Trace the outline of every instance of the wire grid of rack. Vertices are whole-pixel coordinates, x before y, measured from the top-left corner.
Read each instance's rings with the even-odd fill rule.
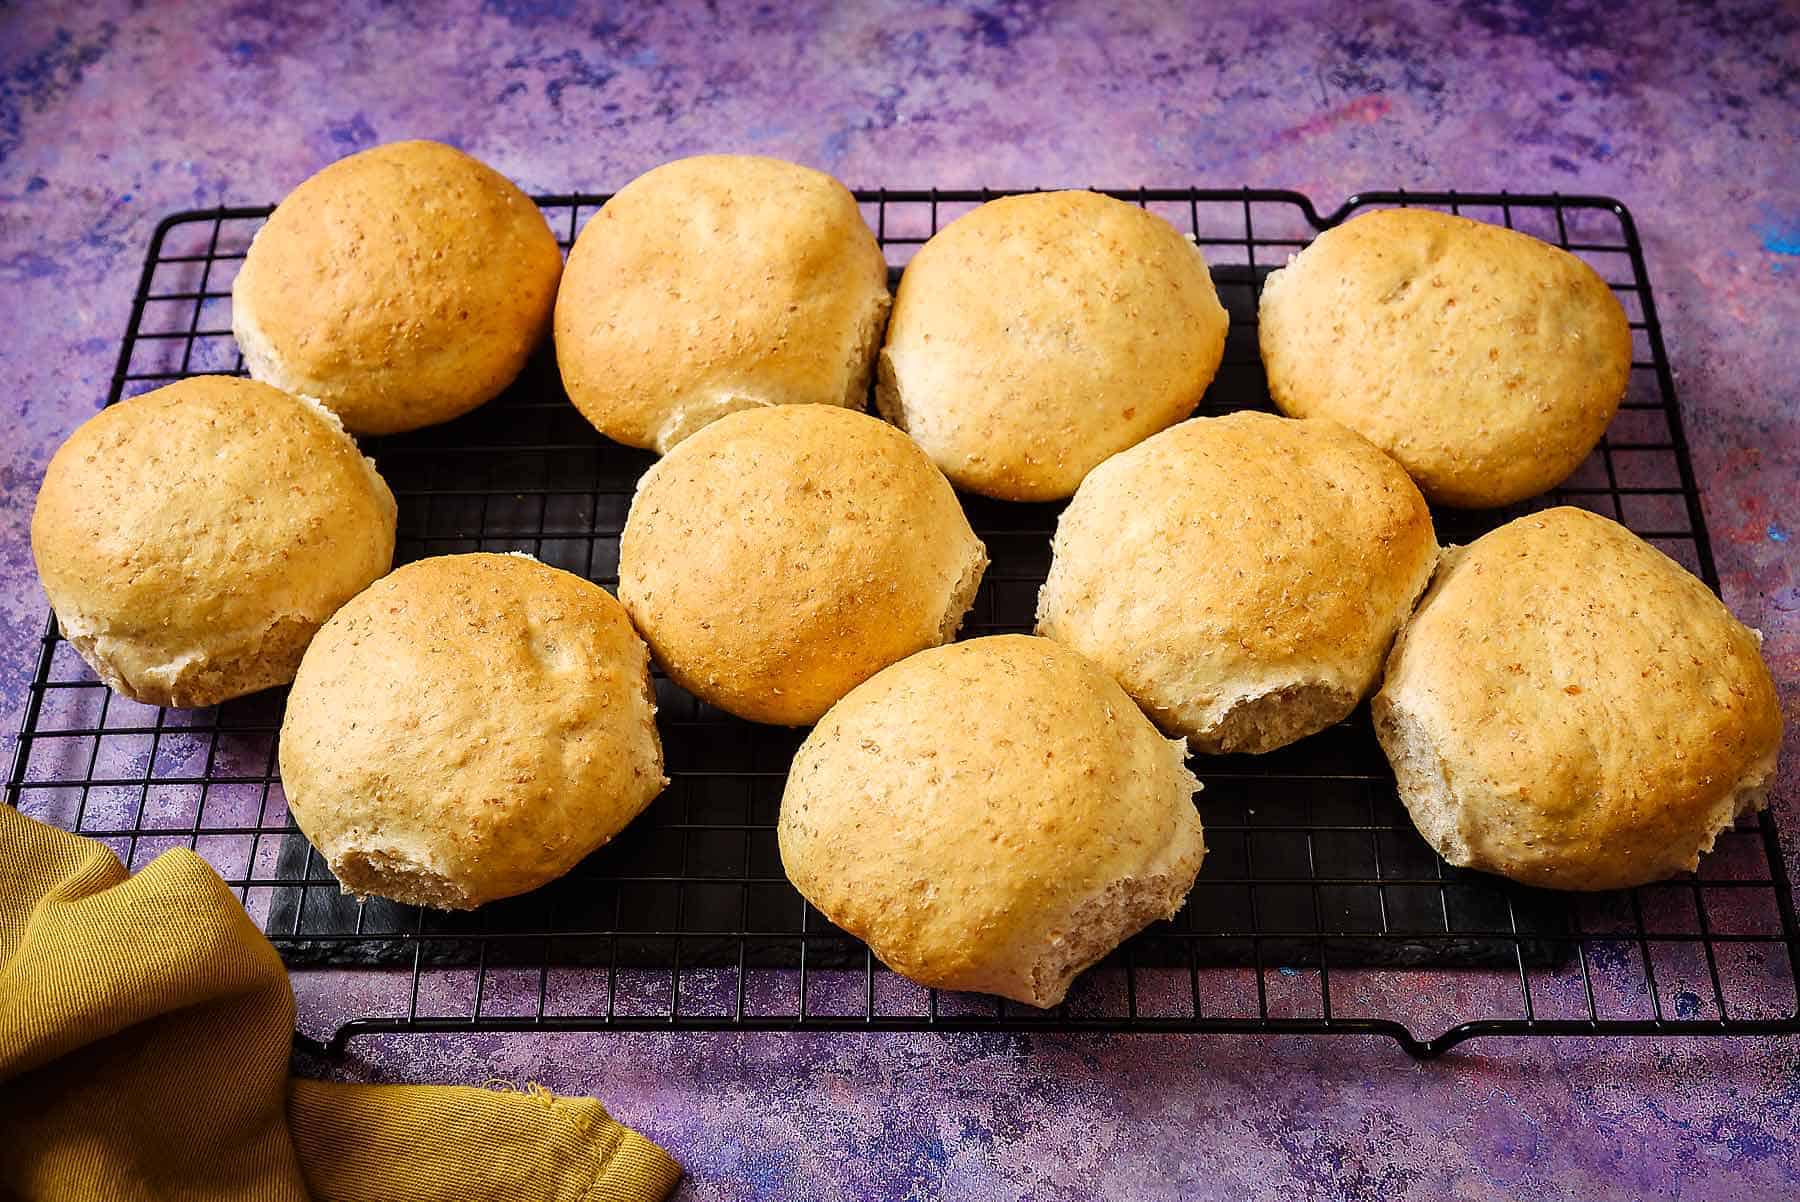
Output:
[[[291,964],[368,967],[370,1011],[336,1030],[333,1051],[358,1033],[487,1029],[934,1029],[1381,1033],[1425,1057],[1478,1034],[1750,1034],[1800,1031],[1800,936],[1773,817],[1759,814],[1723,835],[1697,875],[1611,895],[1558,895],[1447,867],[1412,831],[1365,713],[1269,756],[1196,759],[1209,854],[1187,906],[1081,977],[1065,1004],[1047,1012],[992,998],[930,991],[899,978],[803,902],[782,877],[773,830],[784,774],[800,733],[739,722],[656,680],[671,786],[630,828],[559,883],[464,915],[347,898],[287,816],[275,763],[283,690],[189,712],[140,706],[108,693],[51,624],[42,641],[6,796],[28,813],[107,842],[134,869],[167,847],[193,847],[219,870]],[[1505,511],[1436,513],[1442,542],[1463,542],[1522,512],[1552,504],[1582,505],[1623,522],[1718,587],[1639,240],[1627,210],[1612,199],[1543,195],[1369,192],[1322,217],[1304,195],[1278,190],[1117,190],[1189,232],[1204,250],[1232,319],[1223,366],[1200,412],[1270,406],[1256,345],[1256,301],[1263,276],[1321,231],[1366,206],[1423,204],[1509,225],[1574,251],[1606,277],[1628,311],[1635,349],[1629,396],[1596,453],[1554,493]],[[366,443],[400,500],[399,560],[473,550],[522,550],[612,588],[629,496],[650,457],[601,439],[567,403],[547,350],[502,397],[458,422]],[[108,403],[191,374],[243,371],[229,328],[229,284],[268,208],[175,213],[158,225],[143,269]],[[1000,503],[964,498],[993,562],[961,637],[1029,629],[1058,507]],[[874,190],[857,194],[895,272],[940,225],[999,192]],[[605,197],[566,194],[538,200],[566,248]]]

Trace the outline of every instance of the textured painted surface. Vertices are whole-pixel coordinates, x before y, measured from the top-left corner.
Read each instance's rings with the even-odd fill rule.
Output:
[[[1211,5],[1200,19],[1173,5],[720,6],[604,12],[554,0],[491,0],[478,13],[431,5],[137,6],[101,3],[0,9],[0,398],[9,411],[0,457],[0,722],[9,743],[43,610],[24,537],[32,496],[50,450],[104,396],[140,260],[156,217],[172,208],[271,201],[329,159],[380,140],[427,135],[465,146],[534,190],[609,189],[669,156],[743,148],[810,162],[856,185],[1247,184],[1300,188],[1326,208],[1360,187],[1534,188],[1615,194],[1632,206],[1643,234],[1729,604],[1763,631],[1790,716],[1800,695],[1800,432],[1791,333],[1800,323],[1800,73],[1792,8],[1730,3],[1704,12],[1631,3],[1297,4]],[[1800,1047],[1794,1042],[1482,1042],[1440,1064],[1412,1065],[1388,1042],[1348,1040],[599,1035],[370,1039],[343,1072],[376,1079],[536,1080],[561,1091],[595,1093],[690,1165],[692,1197],[1316,1197],[1773,1198],[1800,1194]],[[363,981],[316,972],[296,978],[306,1027],[322,1032],[359,1007]],[[1792,772],[1776,800],[1787,829],[1800,829]]]

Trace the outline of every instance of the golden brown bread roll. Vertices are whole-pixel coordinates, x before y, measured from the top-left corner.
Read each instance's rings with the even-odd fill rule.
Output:
[[[582,228],[556,303],[556,349],[564,383],[571,400],[599,431],[620,442],[664,453],[712,420],[743,408],[802,403],[864,408],[873,356],[890,306],[884,257],[848,189],[822,172],[766,157],[710,154],[667,163],[629,182]]]
[[[1265,282],[1260,305],[1260,343],[1272,397],[1291,416],[1328,418],[1348,426],[1399,460],[1432,501],[1462,507],[1500,506],[1542,493],[1571,474],[1601,438],[1627,389],[1632,350],[1627,317],[1606,283],[1578,257],[1518,232],[1427,209],[1394,209],[1366,213],[1322,234]]]
[[[466,554],[425,559],[400,568],[358,596],[325,625],[306,654],[290,696],[280,736],[280,770],[290,813],[349,892],[447,909],[465,909],[536,888],[567,872],[636,817],[665,786],[645,647],[619,604],[597,585],[519,554]]]
[[[948,225],[922,247],[904,271],[880,362],[876,397],[880,412],[912,435],[957,486],[1004,500],[1039,501],[1066,498],[1097,463],[1192,413],[1220,365],[1228,322],[1199,249],[1165,221],[1137,206],[1087,191],[1012,196],[985,204]]]
[[[906,436],[874,417],[833,407],[801,404],[745,410],[721,418],[679,446],[642,476],[620,541],[620,597],[672,680],[709,703],[750,720],[791,725],[812,723],[851,688],[891,662],[952,638],[979,585],[987,557],[945,479]]]
[[[447,421],[493,398],[516,377],[548,328],[562,263],[556,240],[535,204],[505,177],[459,150],[434,142],[410,141],[378,146],[337,161],[306,180],[281,203],[256,237],[232,288],[233,330],[252,376],[327,405],[356,433],[387,434]]]
[[[1764,806],[1783,730],[1776,692],[1758,641],[1698,579],[1618,524],[1583,510],[1560,507],[1518,519],[1445,556],[1436,580],[1392,651],[1385,680],[1373,703],[1376,730],[1416,825],[1446,860],[1545,887],[1591,890],[1627,887],[1692,869],[1739,813]]]
[[[1192,799],[1200,784],[1184,766],[1182,744],[1163,738],[1113,681],[1083,658],[1047,639],[1013,635],[977,639],[921,652],[877,674],[840,701],[808,736],[794,760],[781,806],[777,835],[784,869],[796,888],[836,925],[864,939],[882,961],[914,981],[933,987],[990,992],[1039,1007],[1059,1004],[1075,976],[1153,920],[1173,917],[1192,885],[1204,853],[1201,823]]]
[[[1037,631],[1078,650],[1114,676],[1166,732],[1186,735],[1196,749],[1213,752],[1267,752],[1341,720],[1374,688],[1394,637],[1430,578],[1438,553],[1427,503],[1399,465],[1358,436],[1333,423],[1239,412],[1179,424],[1104,462],[1088,476],[1057,524],[1053,563],[1039,597]]]
[[[257,382],[219,376],[188,378],[104,409],[79,427],[52,457],[30,526],[32,546],[41,578],[63,633],[107,684],[133,701],[180,707],[205,706],[292,680],[307,644],[325,619],[392,565],[397,507],[388,488],[330,411]]]

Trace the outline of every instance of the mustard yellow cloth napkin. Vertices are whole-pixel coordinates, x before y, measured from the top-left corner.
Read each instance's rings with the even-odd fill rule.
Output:
[[[131,878],[103,845],[50,828],[0,803],[0,1198],[126,1202],[305,1202],[436,1202],[658,1202],[676,1186],[682,1170],[661,1148],[611,1119],[597,1101],[459,1087],[343,1085],[287,1077],[294,1005],[284,966],[225,884],[201,858],[185,850],[167,852]]]

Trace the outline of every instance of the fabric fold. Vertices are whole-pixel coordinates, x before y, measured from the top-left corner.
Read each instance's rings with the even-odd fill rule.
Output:
[[[0,1196],[39,1199],[301,1202],[308,1198],[357,1202],[660,1200],[679,1181],[680,1167],[657,1146],[613,1120],[597,1101],[463,1087],[332,1084],[287,1076],[295,1005],[280,957],[213,869],[190,850],[167,851],[131,877],[109,849],[0,807]]]
[[[618,1123],[592,1098],[560,1098],[536,1086],[520,1093],[468,1087],[334,1084],[295,1078],[289,1092],[289,1123],[312,1194],[323,1202],[415,1202],[419,1199],[466,1199],[470,1202],[585,1202],[589,1199],[663,1198],[680,1179],[680,1167],[654,1144]],[[479,1141],[491,1168],[475,1193],[467,1176],[442,1171],[467,1156],[473,1141]]]

